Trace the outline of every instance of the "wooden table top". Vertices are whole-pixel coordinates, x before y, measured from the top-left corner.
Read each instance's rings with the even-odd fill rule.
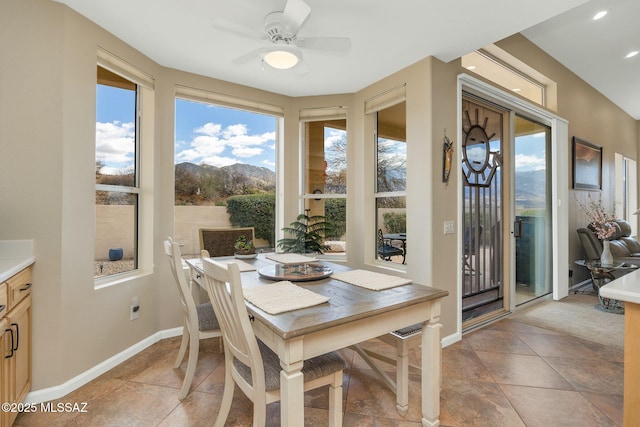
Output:
[[[286,339],[307,334],[386,312],[389,312],[409,306],[439,299],[448,295],[448,291],[417,284],[411,284],[380,291],[373,291],[330,278],[320,280],[294,283],[299,286],[330,298],[328,303],[275,315],[271,315],[247,302],[249,313],[269,326],[278,335]],[[256,259],[243,261],[256,267],[256,271],[242,272],[241,276],[244,287],[263,286],[274,282],[260,276],[257,270],[274,263],[260,256]],[[330,267],[334,272],[347,271],[352,269],[339,264],[322,261],[318,261]],[[200,258],[187,260],[187,264],[202,274],[202,262]]]

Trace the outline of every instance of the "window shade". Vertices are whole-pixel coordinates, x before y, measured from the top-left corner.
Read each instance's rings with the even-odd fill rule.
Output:
[[[229,95],[206,91],[201,89],[197,89],[184,86],[176,85],[176,97],[196,102],[213,103],[221,106],[240,109],[257,113],[280,117],[284,117],[284,107],[264,103],[257,101],[245,99]]]
[[[300,116],[299,114],[300,121],[312,121],[333,120],[346,119],[346,107],[329,107],[325,108],[306,109],[300,110]]]
[[[139,85],[152,90],[154,89],[154,78],[150,75],[110,53],[104,50],[99,48],[97,54],[97,61],[98,65],[118,75],[134,82]]]
[[[384,109],[397,104],[405,100],[406,100],[406,84],[398,86],[365,101],[365,114],[370,114]]]

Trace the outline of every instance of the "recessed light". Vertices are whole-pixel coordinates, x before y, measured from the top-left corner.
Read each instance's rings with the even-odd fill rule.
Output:
[[[602,18],[606,15],[607,15],[608,11],[607,10],[603,10],[598,12],[593,16],[592,20],[598,20]]]
[[[515,88],[511,90],[515,92],[520,92],[521,90],[521,88]]]
[[[639,51],[635,50],[636,51],[632,51],[628,53],[625,57],[625,59],[631,58],[637,55],[638,55]]]
[[[473,70],[476,69],[476,66],[472,65],[465,67],[469,70]]]

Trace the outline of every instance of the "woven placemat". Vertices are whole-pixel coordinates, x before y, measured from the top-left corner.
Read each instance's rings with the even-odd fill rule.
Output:
[[[271,284],[243,289],[245,300],[256,306],[262,310],[270,314],[277,314],[313,306],[327,302],[329,298],[296,285],[288,281],[282,281]]]
[[[255,271],[256,267],[241,260],[236,259],[232,259],[228,260],[214,260],[222,264],[228,264],[233,263],[238,265],[239,269],[240,272]]]
[[[265,255],[265,258],[269,259],[276,262],[284,264],[300,264],[313,262],[318,261],[314,258],[310,257],[299,254],[291,253],[277,253]]]
[[[412,280],[390,275],[364,270],[357,269],[338,273],[334,273],[331,277],[334,279],[338,280],[357,286],[376,291],[387,289],[412,283]]]

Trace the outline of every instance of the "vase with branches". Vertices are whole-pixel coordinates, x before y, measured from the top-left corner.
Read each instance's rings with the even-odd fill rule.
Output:
[[[288,226],[281,229],[291,237],[280,239],[277,244],[280,249],[284,252],[291,253],[322,253],[329,248],[324,244],[325,236],[330,233],[332,228],[323,215],[309,215],[309,209],[306,209],[304,214],[298,215],[295,221]]]

